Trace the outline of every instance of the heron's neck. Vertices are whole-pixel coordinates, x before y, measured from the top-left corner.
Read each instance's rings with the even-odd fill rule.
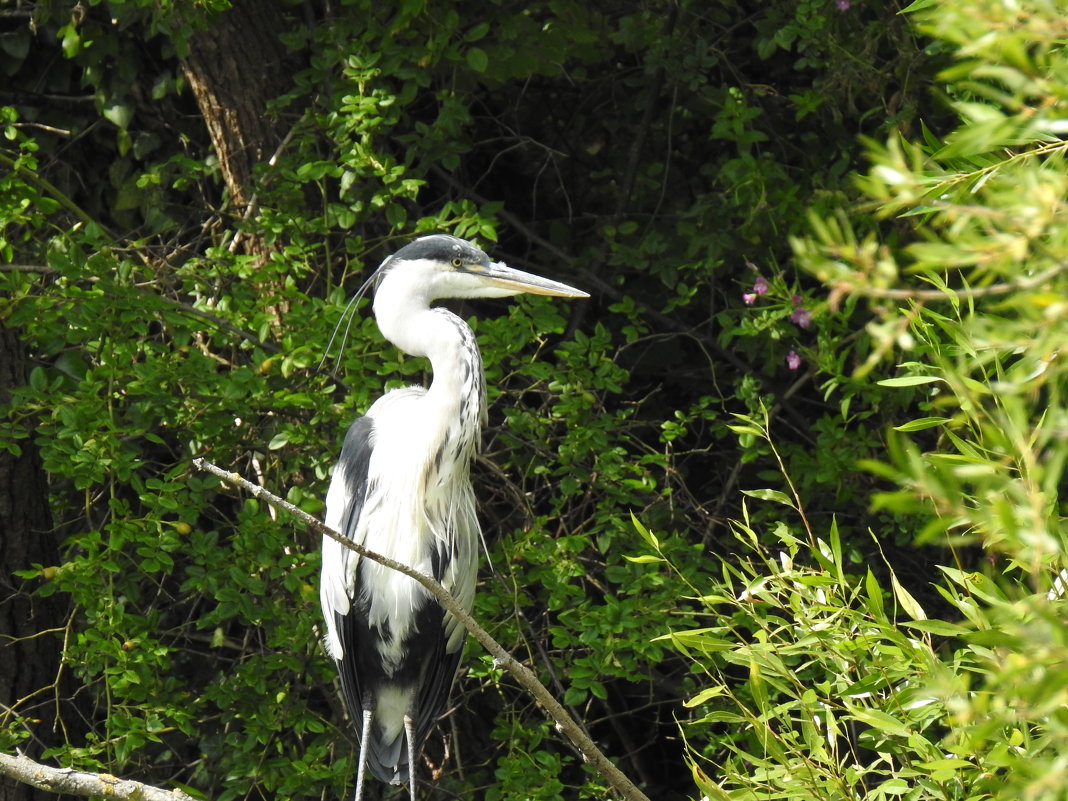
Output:
[[[429,320],[428,329],[433,332],[424,354],[430,360],[433,371],[433,379],[427,395],[437,402],[450,407],[456,406],[455,412],[461,416],[466,408],[473,414],[480,430],[485,391],[481,356],[473,331],[461,318],[445,309],[439,308],[428,311]]]
[[[461,318],[442,308],[429,308],[426,301],[417,298],[384,296],[381,291],[376,298],[375,311],[379,327],[385,337],[408,354],[429,358],[433,371],[433,380],[426,397],[427,401],[439,407],[440,419],[448,425],[460,423],[463,431],[479,433],[484,413],[485,393],[481,356],[472,330]]]

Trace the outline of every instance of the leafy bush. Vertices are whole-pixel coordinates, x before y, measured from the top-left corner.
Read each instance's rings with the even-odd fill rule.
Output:
[[[1065,781],[1066,586],[1068,557],[1062,487],[1068,450],[1065,365],[1058,355],[1068,335],[1065,216],[1064,123],[1068,72],[1061,14],[1044,3],[917,2],[911,8],[921,29],[955,51],[958,59],[940,74],[960,125],[942,138],[925,129],[919,143],[895,135],[884,145],[868,142],[872,168],[860,182],[881,225],[875,230],[845,214],[811,215],[815,236],[792,240],[800,264],[828,286],[830,307],[867,298],[871,352],[854,370],[855,380],[879,372],[892,357],[899,370],[877,383],[914,400],[919,416],[894,427],[886,457],[863,464],[890,487],[874,495],[875,509],[919,522],[912,536],[920,543],[949,543],[934,594],[887,561],[859,569],[849,558],[836,525],[816,526],[805,513],[804,494],[764,489],[748,493],[791,509],[768,538],[747,516],[734,526],[735,550],[719,576],[693,584],[705,625],[664,635],[694,663],[690,705],[699,715],[684,725],[696,783],[708,798],[1061,798]],[[747,417],[733,426],[740,436],[772,443],[767,418]],[[652,534],[644,534],[654,557],[673,565]],[[880,549],[889,538],[874,517],[871,536]]]
[[[815,529],[837,519],[844,558],[854,564],[874,554],[866,502],[876,480],[853,469],[859,459],[880,459],[886,424],[912,425],[920,392],[871,382],[855,366],[880,366],[895,319],[858,334],[870,312],[859,297],[823,296],[818,282],[832,238],[789,250],[788,237],[807,233],[806,209],[823,219],[849,200],[857,130],[880,139],[931,109],[923,85],[941,51],[924,51],[893,4],[810,2],[791,4],[508,4],[351,3],[278,9],[290,69],[264,114],[282,132],[246,188],[256,203],[238,208],[188,88],[190,37],[211,34],[227,4],[91,3],[70,18],[44,6],[0,47],[5,74],[27,90],[6,110],[1,232],[4,258],[34,269],[0,271],[6,304],[0,315],[25,338],[35,369],[9,409],[2,444],[43,454],[63,564],[12,566],[73,603],[63,628],[67,669],[77,674],[86,732],[55,743],[54,758],[185,786],[214,799],[340,794],[352,775],[352,743],[316,642],[316,543],[261,507],[189,471],[189,459],[202,454],[318,510],[342,429],[388,385],[425,380],[425,364],[396,354],[361,309],[333,375],[318,369],[348,290],[389,251],[415,233],[441,229],[493,243],[493,254],[595,291],[593,303],[566,309],[542,298],[458,309],[473,316],[488,367],[493,412],[477,477],[489,554],[476,611],[501,640],[525,656],[613,754],[659,798],[689,795],[676,728],[692,667],[659,634],[700,627],[706,611],[689,599],[727,549],[723,520],[740,513],[737,488],[781,485],[784,466]],[[452,713],[428,749],[444,790],[493,797],[603,797],[603,787],[546,725],[540,713],[472,649]],[[894,566],[925,507],[888,499],[876,518]],[[40,733],[44,694],[1,722],[4,748]],[[632,511],[656,531],[672,572],[629,560],[643,542],[628,521]],[[776,544],[776,505],[751,507],[760,549]],[[775,438],[731,431],[732,413],[757,417],[767,407]],[[890,224],[860,220],[859,239]],[[897,571],[912,590],[931,576]]]

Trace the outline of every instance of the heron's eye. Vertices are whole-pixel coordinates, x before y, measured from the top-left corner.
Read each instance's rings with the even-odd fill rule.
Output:
[[[452,259],[452,267],[458,269],[463,266],[463,260],[458,257]]]

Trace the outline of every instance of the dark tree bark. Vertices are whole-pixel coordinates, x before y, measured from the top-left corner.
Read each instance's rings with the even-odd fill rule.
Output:
[[[33,693],[53,683],[60,674],[61,634],[44,632],[62,628],[68,611],[59,597],[36,597],[31,594],[36,582],[19,579],[12,571],[30,568],[35,563],[54,567],[59,559],[48,503],[47,479],[31,439],[22,440],[20,456],[0,449],[0,706],[0,719],[10,723],[12,714],[23,718],[32,735],[21,747],[27,755],[36,756],[46,747],[61,743],[64,734],[56,715],[58,687],[29,698]],[[13,389],[24,384],[27,377],[25,352],[16,332],[0,324],[0,407],[8,403]],[[0,801],[54,801],[55,795],[0,776]]]
[[[268,160],[281,140],[276,121],[266,114],[267,104],[292,84],[285,63],[286,52],[278,37],[284,29],[285,16],[279,4],[273,0],[236,0],[232,8],[224,13],[208,28],[192,37],[188,55],[182,62],[183,71],[189,82],[210,135],[231,200],[240,215],[252,200],[253,167]]]
[[[254,212],[254,170],[257,165],[268,162],[282,140],[276,120],[266,113],[268,103],[284,92],[292,83],[285,64],[286,52],[278,37],[284,29],[285,15],[277,0],[234,0],[234,5],[205,30],[191,38],[188,56],[182,62],[182,69],[189,82],[212,141],[235,214],[247,218]],[[255,257],[258,265],[266,264],[278,246],[267,243],[259,232],[247,228],[239,231],[229,245],[232,251],[240,244],[245,253]],[[269,306],[277,329],[287,309],[282,305]]]

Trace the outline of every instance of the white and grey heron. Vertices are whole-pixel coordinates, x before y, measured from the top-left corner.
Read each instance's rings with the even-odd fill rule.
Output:
[[[480,528],[469,473],[486,416],[484,376],[480,351],[471,328],[447,309],[430,306],[436,299],[503,297],[523,293],[580,298],[588,293],[494,262],[477,246],[450,235],[436,234],[416,239],[385,260],[375,273],[374,313],[383,336],[408,354],[429,358],[433,373],[431,386],[395,389],[382,396],[349,428],[327,494],[325,523],[355,542],[434,577],[468,610],[473,604]],[[361,800],[366,767],[380,780],[397,784],[408,781],[411,800],[415,801],[416,758],[446,702],[465,642],[465,629],[414,580],[379,565],[324,536],[320,593],[326,625],[325,646],[338,668],[344,702],[357,729],[360,747],[354,799]]]

